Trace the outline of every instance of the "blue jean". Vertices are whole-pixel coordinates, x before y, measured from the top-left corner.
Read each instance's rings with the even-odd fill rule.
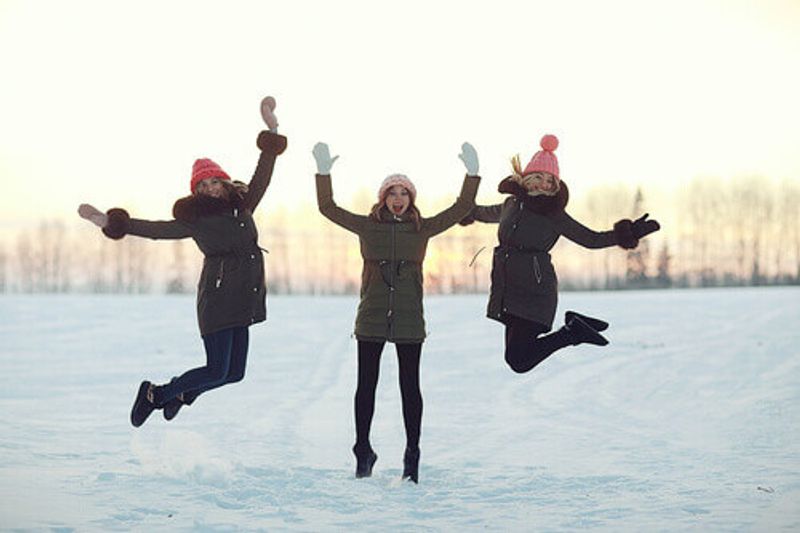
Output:
[[[183,403],[190,404],[201,394],[209,390],[231,383],[239,382],[244,378],[249,342],[249,331],[247,327],[236,327],[215,332],[202,337],[205,346],[207,362],[205,366],[192,369],[174,379],[169,383],[159,387],[154,392],[154,399],[156,404],[160,406],[183,393]]]

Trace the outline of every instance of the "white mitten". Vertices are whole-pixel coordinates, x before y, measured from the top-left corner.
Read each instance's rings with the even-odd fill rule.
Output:
[[[276,106],[276,100],[271,96],[266,96],[261,102],[261,116],[271,132],[277,132],[278,124],[277,118],[273,112]]]
[[[90,204],[81,204],[78,210],[78,214],[83,218],[88,220],[103,229],[107,225],[108,219],[107,215]]]
[[[332,158],[331,158],[328,145],[319,141],[314,147],[312,151],[317,164],[318,174],[323,175],[329,175],[333,163],[338,159],[338,155]]]
[[[478,156],[474,147],[470,143],[466,142],[462,144],[462,151],[459,155],[467,170],[467,174],[470,176],[478,176],[479,166]]]

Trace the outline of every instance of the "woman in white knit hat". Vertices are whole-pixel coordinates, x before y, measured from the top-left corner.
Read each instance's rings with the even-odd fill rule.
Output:
[[[318,143],[313,150],[318,170],[316,181],[319,210],[331,221],[358,235],[363,259],[361,297],[355,324],[355,333],[358,343],[358,386],[355,397],[356,442],[353,449],[357,461],[356,477],[369,477],[377,457],[370,444],[369,435],[374,408],[374,397],[378,379],[380,356],[386,342],[395,342],[400,370],[400,384],[406,435],[403,478],[418,483],[419,445],[422,409],[422,398],[419,386],[419,366],[422,343],[425,337],[422,297],[423,293],[422,265],[429,239],[456,224],[472,210],[479,183],[477,154],[471,144],[463,143],[460,157],[468,170],[459,195],[454,205],[432,217],[423,219],[415,204],[417,190],[407,176],[398,173],[388,176],[380,186],[375,204],[368,215],[357,215],[337,206],[333,199],[330,170],[337,157],[331,158],[327,144]]]

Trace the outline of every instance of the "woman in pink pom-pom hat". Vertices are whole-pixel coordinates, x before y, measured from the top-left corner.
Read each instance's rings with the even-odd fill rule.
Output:
[[[626,249],[635,248],[642,237],[660,229],[656,220],[647,220],[647,213],[635,221],[627,219],[618,221],[610,231],[596,232],[579,223],[565,211],[569,197],[567,185],[561,178],[555,152],[559,144],[557,136],[548,134],[541,138],[540,147],[523,170],[518,155],[512,159],[513,173],[499,183],[498,191],[510,195],[503,203],[489,206],[477,206],[460,224],[466,225],[476,221],[499,224],[498,233],[499,244],[494,250],[490,295],[486,316],[505,324],[505,360],[512,370],[518,373],[528,372],[557,350],[572,345],[586,343],[603,346],[609,341],[599,333],[609,326],[605,321],[570,311],[565,312],[565,322],[559,329],[551,333],[557,306],[557,276],[549,253],[561,235],[585,248],[597,249],[616,245]]]

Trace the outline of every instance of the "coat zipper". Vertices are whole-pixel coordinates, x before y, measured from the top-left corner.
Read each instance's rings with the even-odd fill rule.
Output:
[[[224,274],[224,259],[221,259],[216,281],[216,288],[220,288],[221,285],[223,280]]]
[[[539,262],[538,261],[538,257],[534,254],[533,259],[534,273],[537,281],[537,285],[541,283],[542,276]]]
[[[389,333],[388,337],[391,341],[394,337],[394,321],[393,312],[395,288],[395,273],[396,251],[396,228],[397,224],[395,220],[392,223],[391,248],[391,253],[389,295],[389,308],[387,314],[388,325]]]

